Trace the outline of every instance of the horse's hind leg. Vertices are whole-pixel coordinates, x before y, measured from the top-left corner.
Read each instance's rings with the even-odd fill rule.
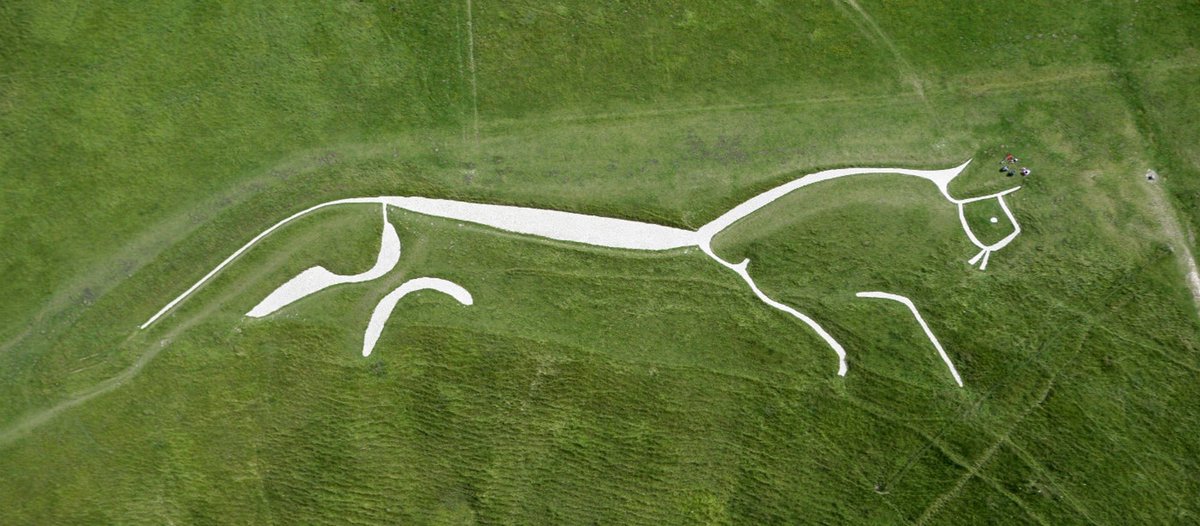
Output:
[[[335,285],[370,281],[381,277],[395,267],[399,260],[401,249],[399,237],[395,229],[387,220],[387,204],[383,208],[383,228],[380,252],[373,267],[365,272],[347,276],[335,274],[321,266],[310,267],[273,291],[246,314],[249,317],[260,318],[273,313],[305,297]]]
[[[413,279],[405,282],[388,294],[378,303],[373,312],[364,335],[364,340],[362,352],[364,357],[369,356],[378,340],[386,323],[399,300],[409,293],[420,290],[435,290],[451,296],[461,304],[469,306],[473,304],[473,296],[462,287],[454,283],[443,279],[427,277]]]

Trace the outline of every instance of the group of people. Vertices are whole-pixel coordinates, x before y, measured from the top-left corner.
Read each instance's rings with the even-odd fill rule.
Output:
[[[1001,163],[1000,172],[1005,174],[1011,178],[1014,174],[1014,170],[1009,166],[1015,167],[1020,160],[1010,153],[1009,152]],[[1022,166],[1019,171],[1021,176],[1026,177],[1030,175],[1031,171],[1026,167]]]

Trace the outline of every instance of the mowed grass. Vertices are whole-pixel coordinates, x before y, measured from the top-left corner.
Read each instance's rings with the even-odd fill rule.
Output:
[[[3,175],[0,271],[0,516],[8,523],[1163,523],[1195,521],[1200,428],[1196,310],[1141,185],[1145,169],[1156,167],[1194,228],[1194,144],[1195,15],[1187,3],[1023,4],[953,7],[898,3],[495,3],[471,3],[338,2],[304,7],[116,6],[35,3],[0,6],[0,171]],[[260,321],[242,315],[273,288],[312,264],[349,274],[370,266],[378,244],[379,209],[362,205],[324,211],[279,231],[147,332],[134,328],[256,233],[303,207],[339,197],[421,195],[562,209],[696,228],[759,191],[823,168],[870,165],[945,168],[975,159],[950,192],[964,198],[1023,184],[1009,200],[1024,233],[979,273],[964,262],[978,250],[962,234],[954,209],[926,181],[882,175],[824,183],[787,197],[717,238],[717,250],[731,259],[746,257],[764,290],[820,320],[849,350],[849,376],[837,378],[835,355],[808,328],[758,302],[739,279],[694,250],[644,255],[546,242],[398,211],[388,214],[404,243],[400,268],[376,282],[334,289]],[[449,278],[474,293],[471,308],[429,291],[402,300],[372,357],[360,357],[361,335],[374,302],[408,278]],[[865,289],[911,296],[959,368],[967,387],[959,389],[904,306],[853,297]],[[983,203],[967,212],[981,235],[1004,236],[1007,222]],[[1008,150],[1019,154],[1035,173],[1025,181],[1000,175],[996,161]]]

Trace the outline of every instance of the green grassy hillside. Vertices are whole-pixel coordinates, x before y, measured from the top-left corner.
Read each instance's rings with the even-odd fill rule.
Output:
[[[1186,1],[1089,3],[747,2],[333,2],[274,7],[174,2],[139,4],[59,1],[0,4],[0,474],[0,524],[691,523],[1053,524],[1190,523],[1200,520],[1200,323],[1180,260],[1200,222],[1199,8]],[[314,264],[345,274],[369,268],[378,249],[378,207],[348,206],[321,211],[275,233],[147,331],[136,327],[258,232],[306,206],[350,196],[415,195],[568,210],[695,229],[760,191],[818,170],[855,165],[944,169],[975,159],[949,189],[958,198],[1023,186],[1008,198],[1023,233],[981,272],[965,263],[977,250],[962,234],[955,209],[927,182],[890,174],[823,182],[780,200],[716,238],[715,249],[733,262],[745,258],[764,291],[819,320],[848,350],[849,374],[836,376],[836,356],[809,328],[759,302],[738,277],[693,249],[641,254],[546,241],[401,211],[388,214],[404,243],[400,267],[377,281],[332,289],[258,321],[242,315],[282,282]],[[360,355],[362,333],[374,304],[402,282],[423,275],[453,280],[473,293],[471,308],[426,291],[403,299],[371,357]],[[900,304],[854,297],[867,289],[903,294],[915,302],[964,377],[959,389],[909,312]],[[982,202],[967,217],[985,238],[1008,233]],[[1009,150],[1035,171],[1028,179],[1004,177],[995,164]],[[1177,219],[1185,233],[1167,235],[1163,218]]]

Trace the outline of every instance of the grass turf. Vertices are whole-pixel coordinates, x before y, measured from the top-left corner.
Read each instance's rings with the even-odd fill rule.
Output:
[[[1195,229],[1196,128],[1194,7],[1180,3],[1037,4],[941,7],[903,3],[659,3],[453,4],[348,2],[268,8],[173,4],[138,6],[37,2],[0,5],[0,166],[6,183],[0,196],[0,275],[0,500],[10,523],[168,522],[743,522],[1188,522],[1197,516],[1196,312],[1141,187],[1141,173],[1154,166]],[[642,255],[545,243],[400,212],[390,214],[405,243],[401,269],[376,282],[331,291],[263,321],[240,316],[281,281],[316,263],[346,273],[369,266],[377,239],[376,210],[357,206],[322,212],[274,235],[149,332],[133,328],[248,238],[297,209],[326,200],[361,195],[427,195],[565,209],[695,228],[760,190],[820,168],[865,165],[941,168],[977,158],[951,192],[973,196],[1014,185],[993,163],[1011,149],[1035,170],[1010,202],[1025,232],[980,274],[962,262],[975,252],[930,184],[884,176],[817,185],[781,201],[717,240],[721,253],[744,255],[766,290],[820,319],[849,349],[850,376],[836,378],[833,353],[804,327],[756,302],[734,276],[695,252]],[[455,280],[476,295],[469,309],[429,293],[404,299],[370,360],[357,356],[362,328],[373,302],[405,279],[425,275]],[[960,369],[968,387],[959,390],[902,306],[852,296],[874,288],[912,296]],[[43,411],[83,395],[86,401],[50,414]]]

